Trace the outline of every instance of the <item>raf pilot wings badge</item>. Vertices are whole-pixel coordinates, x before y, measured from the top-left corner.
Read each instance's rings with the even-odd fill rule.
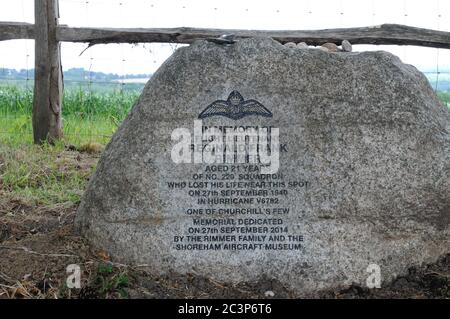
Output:
[[[234,120],[240,119],[246,116],[254,115],[266,117],[273,117],[272,113],[264,106],[259,102],[253,99],[248,100],[244,100],[243,96],[239,92],[235,90],[231,92],[226,101],[224,100],[217,100],[212,103],[203,110],[198,117],[200,119],[213,116],[222,116],[227,117]]]

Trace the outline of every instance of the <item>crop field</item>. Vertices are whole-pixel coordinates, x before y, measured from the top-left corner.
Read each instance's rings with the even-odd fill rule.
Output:
[[[96,90],[88,91],[74,87],[65,90],[63,105],[63,121],[64,143],[79,146],[86,143],[93,142],[105,144],[123,120],[140,94],[140,90]],[[33,91],[20,86],[0,85],[0,141],[10,144],[20,143],[30,144],[32,140],[32,127],[31,122]]]
[[[448,108],[450,108],[450,92],[438,92],[438,96],[442,101],[443,103],[447,105]]]

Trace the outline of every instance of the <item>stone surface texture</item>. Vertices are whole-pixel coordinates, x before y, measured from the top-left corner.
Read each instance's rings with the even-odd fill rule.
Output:
[[[322,45],[322,47],[327,49],[331,52],[337,52],[339,51],[339,47],[336,44],[332,43],[326,43]]]
[[[348,52],[352,52],[352,47],[351,43],[347,40],[343,40],[341,45],[342,51]]]
[[[178,50],[164,63],[147,84],[141,96],[104,151],[78,210],[76,222],[80,231],[95,247],[107,250],[116,261],[134,264],[147,264],[154,273],[191,273],[230,283],[255,281],[263,277],[274,279],[304,295],[313,294],[322,289],[345,287],[354,283],[366,285],[368,264],[380,265],[383,282],[405,273],[409,267],[433,261],[450,250],[450,111],[438,99],[424,76],[413,66],[404,64],[395,56],[387,52],[329,53],[319,50],[293,50],[267,38],[249,38],[226,46],[201,40]],[[180,127],[192,129],[194,120],[213,100],[226,100],[232,90],[238,90],[245,99],[256,99],[272,112],[273,117],[250,116],[237,120],[217,116],[204,119],[203,125],[241,125],[280,127],[280,144],[287,144],[287,151],[280,154],[280,172],[285,181],[308,181],[308,187],[289,189],[278,205],[254,205],[260,208],[288,207],[290,214],[263,218],[281,218],[291,235],[303,235],[301,250],[175,250],[174,236],[187,235],[195,217],[185,213],[188,207],[198,207],[186,191],[169,189],[167,181],[192,181],[193,174],[204,172],[205,164],[176,164],[171,161],[172,131]],[[236,219],[256,216],[231,216]],[[225,216],[207,216],[219,219]]]
[[[302,42],[298,43],[297,44],[297,48],[302,49],[307,49],[310,47],[306,44],[308,43]]]

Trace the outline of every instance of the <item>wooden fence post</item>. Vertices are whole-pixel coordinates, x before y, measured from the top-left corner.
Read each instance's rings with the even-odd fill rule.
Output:
[[[63,89],[63,76],[62,72],[60,44],[57,40],[56,36],[59,14],[58,0],[35,0],[35,76],[33,110],[33,128],[34,142],[39,145],[45,141],[52,143],[57,139],[62,138],[62,129],[61,120]]]

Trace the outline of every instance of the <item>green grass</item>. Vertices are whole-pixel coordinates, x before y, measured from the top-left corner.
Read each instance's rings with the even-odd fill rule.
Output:
[[[89,176],[93,173],[96,163],[96,158],[89,158],[83,154],[81,159],[76,152],[67,152],[62,142],[54,145],[45,145],[39,146],[30,144],[12,145],[0,144],[0,191],[1,195],[0,200],[19,200],[28,205],[44,205],[49,207],[60,206],[70,206],[79,202]]]
[[[65,144],[80,145],[91,142],[106,144],[119,125],[124,119],[140,94],[139,90],[127,90],[87,91],[81,88],[74,87],[65,90],[63,104],[63,116],[62,120]],[[23,87],[0,84],[0,142],[11,144],[32,144],[32,126],[31,122],[33,91]]]
[[[438,92],[437,94],[439,98],[443,101],[443,103],[447,105],[448,108],[450,108],[450,92]]]
[[[64,139],[54,145],[33,146],[32,129],[32,100],[33,92],[27,88],[0,84],[0,207],[4,201],[18,200],[29,205],[44,205],[48,207],[61,206],[71,206],[79,202],[87,181],[95,168],[98,155],[94,155],[67,150],[67,145],[72,145],[77,149],[83,150],[92,143],[106,144],[117,128],[126,116],[139,95],[140,91],[121,91],[115,90],[90,92],[77,88],[72,88],[65,91],[63,106],[63,125]]]
[[[116,295],[122,298],[128,298],[128,294],[126,290],[130,283],[130,279],[125,270],[117,272],[115,268],[110,264],[100,264],[97,269],[97,275],[93,281],[92,286],[96,288],[95,290],[99,292],[101,298],[106,298],[112,295]]]
[[[140,90],[87,90],[82,87],[72,87],[66,89],[64,93],[63,108],[64,115],[74,115],[83,117],[88,116],[105,115],[114,117],[118,119],[124,118],[140,94]],[[23,114],[31,114],[32,108],[33,92],[32,88],[28,88],[0,83],[0,116]]]

